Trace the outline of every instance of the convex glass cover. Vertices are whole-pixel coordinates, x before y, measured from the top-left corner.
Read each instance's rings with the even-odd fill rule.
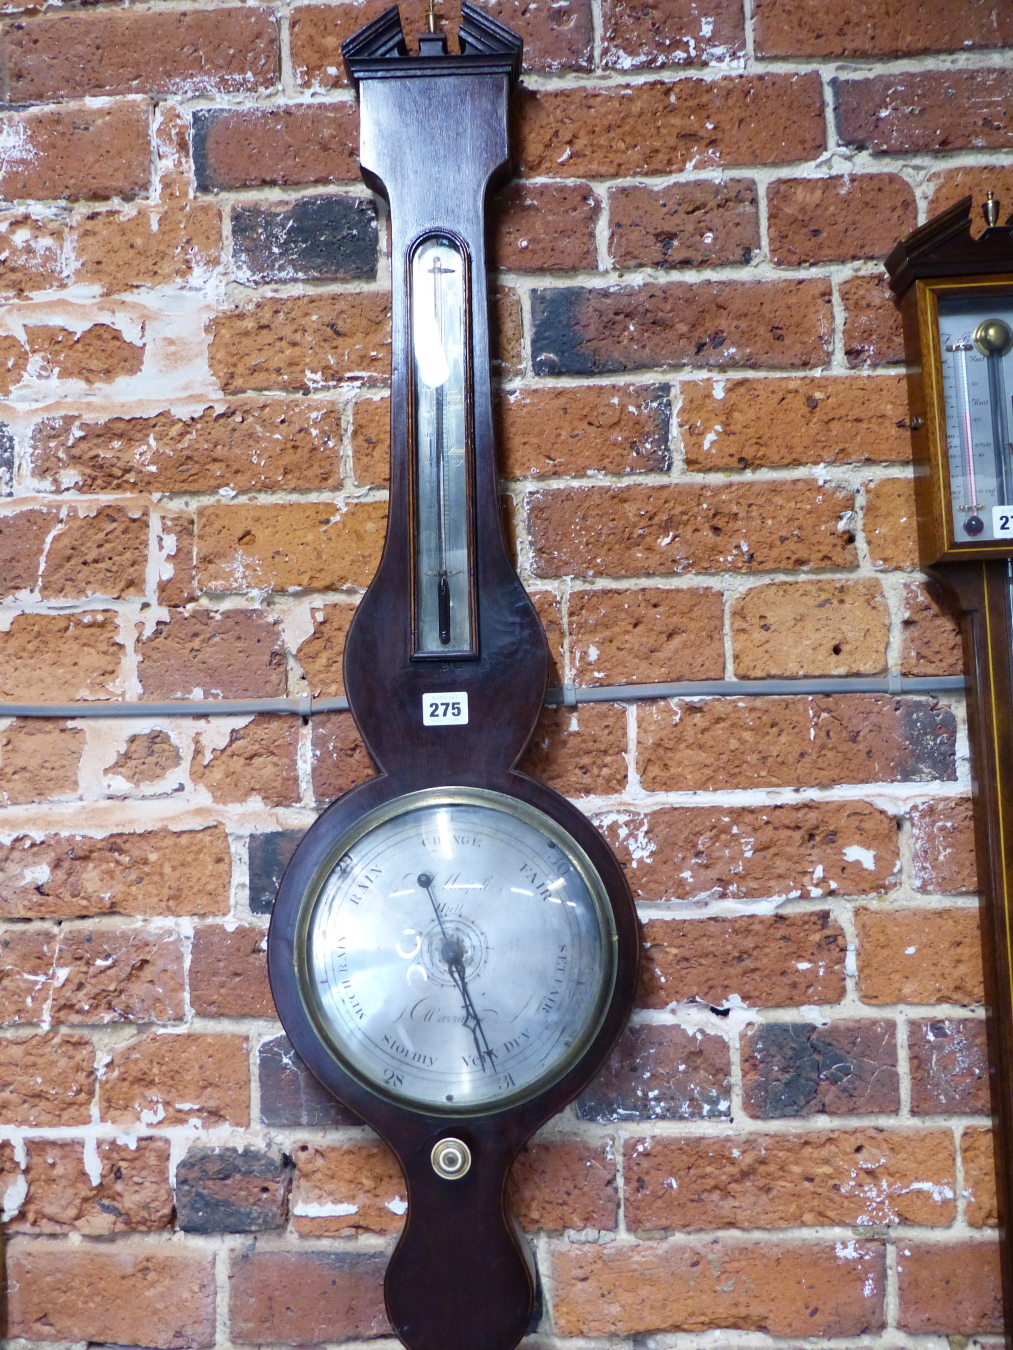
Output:
[[[403,1103],[454,1113],[501,1107],[530,1096],[561,1076],[581,1055],[598,1031],[613,987],[615,938],[611,910],[595,869],[572,838],[539,811],[513,799],[478,789],[433,790],[411,794],[365,818],[339,842],[304,902],[301,982],[306,1002],[325,1042],[354,1075]]]

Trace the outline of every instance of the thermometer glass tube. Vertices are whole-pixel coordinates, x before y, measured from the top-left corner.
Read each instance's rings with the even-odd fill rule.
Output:
[[[446,235],[431,235],[421,240],[412,253],[410,267],[410,327],[413,359],[414,499],[414,656],[429,657],[467,656],[475,653],[468,399],[469,393],[467,304],[468,294],[467,258],[461,244]]]
[[[1013,409],[1013,293],[991,292],[987,298],[939,297],[939,328],[953,525],[957,541],[1013,540],[1013,448],[1010,443]]]

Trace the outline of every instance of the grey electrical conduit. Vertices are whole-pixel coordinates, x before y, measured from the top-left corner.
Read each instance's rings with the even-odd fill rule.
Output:
[[[878,693],[891,695],[961,691],[967,687],[964,676],[910,677],[834,677],[805,679],[713,680],[589,687],[564,686],[546,691],[546,705],[572,707],[584,704],[686,697],[690,698]],[[53,718],[202,716],[277,713],[304,715],[349,710],[347,698],[313,698],[308,695],[296,698],[230,699],[119,703],[85,702],[65,704],[26,704],[0,703],[0,717]]]

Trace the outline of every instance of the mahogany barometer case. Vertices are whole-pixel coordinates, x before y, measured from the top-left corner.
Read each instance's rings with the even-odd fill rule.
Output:
[[[409,1350],[509,1350],[527,1329],[535,1299],[535,1272],[529,1249],[503,1198],[509,1167],[526,1139],[585,1086],[612,1048],[630,1012],[636,977],[639,932],[628,884],[612,852],[585,816],[564,798],[516,770],[546,695],[548,650],[542,626],[509,558],[501,524],[491,410],[484,216],[487,193],[508,166],[507,103],[520,69],[521,39],[470,4],[462,4],[458,56],[432,22],[412,57],[393,7],[344,44],[346,66],[360,96],[362,176],[390,207],[392,313],[391,464],[387,538],[376,575],[357,609],[345,646],[344,679],[351,712],[381,774],[335,801],[306,833],[281,883],[267,944],[272,989],[282,1023],[299,1053],[321,1082],[390,1144],[404,1171],[408,1194],[407,1223],[389,1264],[384,1290],[390,1322]]]

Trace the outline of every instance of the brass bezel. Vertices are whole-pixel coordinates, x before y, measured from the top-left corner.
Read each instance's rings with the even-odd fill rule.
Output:
[[[977,277],[951,277],[915,281],[924,413],[924,436],[915,438],[916,484],[919,488],[923,565],[944,562],[1013,558],[1013,541],[959,539],[954,530],[942,371],[942,355],[939,339],[939,296],[972,296],[1005,291],[1013,300],[1013,274],[991,274]],[[927,475],[928,483],[916,482]]]
[[[613,996],[617,973],[618,934],[608,894],[596,868],[582,847],[559,823],[526,802],[491,790],[464,786],[425,789],[399,796],[362,816],[335,840],[303,894],[295,929],[294,956],[296,980],[301,1000],[318,1035],[344,1071],[370,1091],[404,1108],[421,1113],[461,1117],[476,1117],[507,1110],[535,1098],[560,1079],[583,1057],[603,1026]],[[310,929],[322,889],[339,858],[371,831],[404,814],[426,808],[456,805],[480,806],[510,815],[545,835],[565,853],[584,882],[596,910],[602,937],[603,958],[607,966],[593,1017],[589,1021],[564,1058],[526,1087],[492,1100],[462,1106],[421,1100],[391,1091],[379,1076],[370,1078],[344,1054],[330,1022],[323,1012],[310,966]]]

